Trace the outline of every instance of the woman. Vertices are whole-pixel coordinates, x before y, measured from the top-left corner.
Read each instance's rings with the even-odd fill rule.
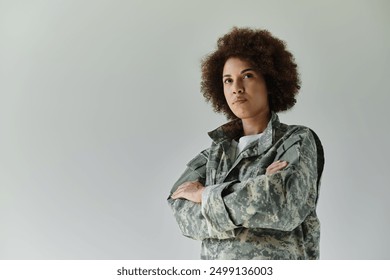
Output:
[[[300,82],[293,56],[286,48],[284,42],[272,36],[268,31],[243,28],[233,28],[231,32],[218,39],[217,50],[206,57],[202,63],[202,91],[205,98],[212,103],[215,111],[224,113],[231,121],[209,133],[213,141],[210,148],[206,149],[189,162],[185,171],[173,187],[168,200],[182,233],[188,237],[202,241],[201,259],[319,259],[319,249],[320,226],[316,213],[319,187],[324,161],[322,146],[316,134],[307,127],[280,123],[276,113],[291,108],[296,102],[295,96],[300,88]]]

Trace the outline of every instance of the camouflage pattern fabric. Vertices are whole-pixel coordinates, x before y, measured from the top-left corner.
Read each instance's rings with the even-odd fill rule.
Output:
[[[228,123],[209,133],[213,141],[211,147],[198,155],[187,164],[187,168],[171,190],[171,194],[185,181],[198,181],[205,185],[201,204],[182,199],[173,200],[169,197],[168,202],[172,209],[180,229],[185,236],[202,241],[201,259],[319,259],[320,224],[316,212],[320,181],[324,163],[323,148],[317,135],[307,127],[294,125],[290,126],[280,123],[277,115],[272,112],[272,117],[262,137],[249,145],[235,158],[229,158],[232,140],[242,135],[242,123],[239,119]],[[284,160],[289,163],[286,168],[271,175],[265,175],[266,169],[275,160]]]

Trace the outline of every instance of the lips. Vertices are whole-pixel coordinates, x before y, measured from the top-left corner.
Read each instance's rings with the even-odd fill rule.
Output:
[[[245,98],[237,98],[239,99],[235,99],[233,103],[234,104],[239,104],[243,103],[247,101]]]

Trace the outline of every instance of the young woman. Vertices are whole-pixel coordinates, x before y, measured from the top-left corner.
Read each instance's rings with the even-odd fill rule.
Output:
[[[224,113],[231,121],[209,133],[212,140],[211,147],[203,151],[187,164],[187,169],[174,185],[168,200],[182,233],[188,237],[202,241],[201,259],[319,259],[319,249],[320,225],[316,212],[320,180],[324,163],[323,149],[319,139],[314,132],[307,127],[280,123],[276,113],[287,110],[296,103],[295,97],[301,87],[296,64],[292,55],[286,48],[285,44],[267,31],[244,28],[233,28],[231,32],[218,39],[217,49],[202,61],[202,92],[207,101],[211,102],[215,111]]]

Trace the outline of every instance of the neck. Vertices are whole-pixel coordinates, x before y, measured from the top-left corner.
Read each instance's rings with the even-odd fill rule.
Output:
[[[243,128],[244,136],[251,135],[253,135],[261,133],[265,130],[271,117],[271,113],[268,111],[258,115],[255,117],[242,119]]]

